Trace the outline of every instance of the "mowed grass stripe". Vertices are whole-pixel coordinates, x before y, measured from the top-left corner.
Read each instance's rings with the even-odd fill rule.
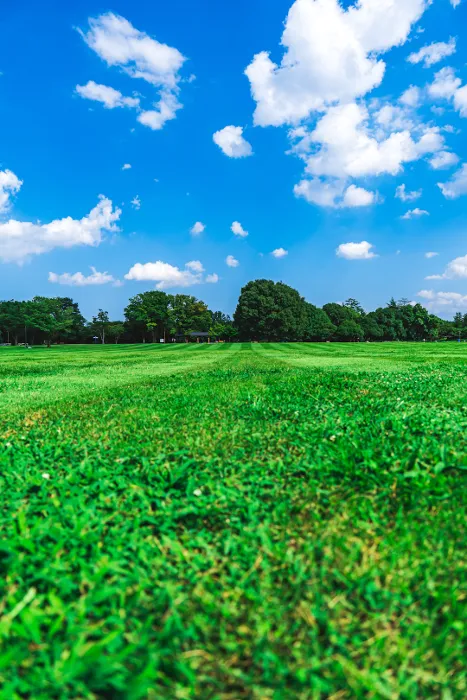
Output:
[[[33,349],[30,355],[19,362],[12,362],[10,366],[6,365],[0,373],[0,408],[1,412],[18,410],[22,412],[27,408],[80,397],[84,401],[84,394],[92,395],[107,388],[143,382],[173,373],[196,370],[217,362],[223,362],[230,354],[238,351],[238,345],[223,346],[219,344],[205,345],[184,344],[175,347],[159,348],[151,352],[144,347],[142,352],[127,353],[126,348],[120,353],[112,347],[108,354],[98,349],[93,363],[93,354],[77,348],[74,356],[66,351],[62,353],[57,348],[52,355],[47,355],[47,350],[39,349],[35,358]]]
[[[335,344],[331,348],[326,344],[282,343],[255,343],[251,345],[255,352],[271,359],[277,359],[291,366],[317,368],[347,369],[355,371],[395,371],[403,370],[415,365],[425,365],[444,363],[451,365],[467,365],[467,345],[430,345],[424,346],[415,343],[393,344]]]

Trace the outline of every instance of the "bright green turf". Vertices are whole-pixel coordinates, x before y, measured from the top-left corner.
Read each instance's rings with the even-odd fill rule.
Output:
[[[205,346],[127,346],[0,349],[0,697],[8,699],[157,699],[256,700],[386,698],[455,700],[467,697],[466,648],[466,601],[467,345],[347,345],[250,344]]]

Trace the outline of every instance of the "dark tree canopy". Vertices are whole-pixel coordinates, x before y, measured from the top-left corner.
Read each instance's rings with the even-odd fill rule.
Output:
[[[307,321],[306,303],[296,290],[280,282],[276,283],[268,280],[257,280],[248,283],[242,290],[234,316],[234,322],[238,329],[240,338],[256,340],[273,341],[287,340],[292,341],[300,340],[304,337]]]

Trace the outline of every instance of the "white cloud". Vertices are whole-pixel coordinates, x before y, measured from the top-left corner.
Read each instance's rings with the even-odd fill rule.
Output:
[[[424,47],[417,52],[410,54],[407,60],[413,64],[423,63],[426,68],[428,68],[445,58],[452,55],[456,52],[456,39],[451,37],[448,42],[441,42],[433,43]]]
[[[144,32],[139,31],[126,19],[111,12],[89,19],[89,31],[80,33],[87,45],[93,50],[110,66],[120,67],[130,77],[144,80],[156,88],[160,99],[154,103],[154,109],[142,111],[137,118],[139,122],[154,130],[161,129],[166,121],[175,118],[177,112],[182,106],[178,100],[180,78],[179,71],[186,59],[177,49],[161,43]],[[126,106],[139,107],[139,99],[137,104],[114,104],[111,106]],[[92,84],[98,88],[107,88],[91,82],[85,88]],[[100,97],[90,97],[101,101],[103,95],[100,90]],[[98,94],[94,87],[91,93]],[[122,98],[127,101],[137,98]],[[107,97],[111,104],[113,97]]]
[[[355,207],[366,206],[376,201],[376,194],[350,184],[348,188],[345,180],[334,179],[326,180],[318,178],[303,180],[294,187],[294,192],[297,197],[303,197],[307,201],[324,207],[337,208]]]
[[[155,109],[143,111],[139,114],[137,119],[140,123],[148,127],[153,130],[158,130],[162,129],[166,122],[175,118],[178,110],[182,108],[182,106],[178,101],[177,97],[172,93],[168,91],[162,91],[159,102],[152,104]]]
[[[206,277],[205,282],[208,283],[217,283],[219,280],[219,276],[215,273],[211,274],[208,274]]]
[[[425,254],[425,258],[430,259],[438,256],[440,254],[436,252],[428,252],[426,253]]]
[[[86,276],[79,272],[72,274],[68,273],[58,274],[50,272],[48,278],[49,282],[67,286],[85,286],[102,285],[110,283],[119,283],[113,276],[106,272],[98,272],[95,267],[91,267],[92,274]]]
[[[230,255],[228,255],[225,261],[227,265],[228,266],[234,268],[239,266],[239,262],[234,256]]]
[[[406,185],[402,184],[396,188],[395,197],[399,199],[404,202],[414,201],[421,197],[422,193],[421,189],[416,191],[408,192],[406,189]]]
[[[138,195],[136,195],[131,202],[132,205],[135,210],[139,210],[141,206],[141,201]]]
[[[199,261],[193,261],[185,266],[185,270],[161,261],[144,263],[138,263],[133,266],[125,276],[125,279],[135,281],[152,281],[157,282],[156,288],[161,290],[176,287],[187,287],[203,283],[202,273],[193,269],[193,263],[197,265]]]
[[[456,77],[454,69],[450,67],[447,67],[435,74],[435,78],[432,84],[428,86],[428,94],[435,99],[444,99],[450,101],[452,100],[455,108],[459,113],[461,117],[467,117],[467,85],[462,86],[462,81]]]
[[[440,151],[431,158],[429,162],[432,168],[436,170],[442,169],[446,169],[455,165],[459,162],[459,157],[455,154],[451,152],[445,151]]]
[[[122,169],[123,171],[128,170],[132,168],[131,164],[125,163],[122,167]]]
[[[423,210],[419,208],[415,208],[415,209],[407,211],[401,218],[405,220],[410,220],[415,218],[419,218],[425,216],[429,216],[429,212],[425,210]]]
[[[186,263],[185,267],[196,273],[200,273],[204,272],[204,268],[201,262],[197,260],[195,260],[187,263]]]
[[[463,164],[460,169],[456,172],[448,182],[444,183],[438,183],[438,186],[441,190],[445,198],[450,199],[455,199],[462,195],[467,194],[467,164]]]
[[[280,66],[274,63],[266,51],[257,54],[245,72],[249,80],[256,107],[254,118],[255,124],[263,126],[298,123],[315,111],[319,111],[337,101],[348,102],[364,95],[380,84],[385,73],[385,64],[378,55],[405,42],[413,24],[419,19],[428,5],[428,0],[386,0],[382,2],[363,0],[345,10],[337,0],[296,0],[289,11],[281,41],[284,51]]]
[[[440,279],[463,279],[467,278],[467,256],[459,257],[449,262],[445,269],[444,273],[439,275],[432,275],[425,278],[429,280]]]
[[[401,103],[409,107],[417,107],[421,100],[422,91],[418,87],[414,86],[410,86],[401,96],[399,100]]]
[[[425,305],[428,310],[436,313],[462,311],[467,310],[467,295],[463,295],[459,293],[451,292],[435,292],[432,290],[421,290],[416,296],[428,301]]]
[[[360,187],[358,187],[353,184],[347,188],[344,195],[343,202],[343,207],[351,207],[370,206],[375,200],[375,194]]]
[[[278,259],[282,258],[288,255],[288,251],[281,247],[274,250],[271,253],[272,256]]]
[[[197,236],[204,232],[205,228],[206,228],[204,224],[203,223],[198,221],[194,224],[190,230],[190,232],[193,236]]]
[[[252,145],[243,138],[243,128],[238,126],[229,125],[213,134],[213,140],[228,157],[237,158],[247,157],[253,154]]]
[[[336,251],[336,256],[351,260],[369,260],[378,256],[371,250],[374,246],[365,240],[359,243],[352,242],[339,245]]]
[[[231,231],[237,236],[243,238],[249,236],[248,231],[244,230],[240,222],[236,221],[234,221],[231,226]]]
[[[138,98],[124,97],[122,93],[109,86],[98,84],[93,81],[89,81],[86,85],[76,85],[76,93],[83,98],[95,101],[101,102],[106,109],[113,109],[119,107],[124,107],[135,108],[139,107],[140,101]]]
[[[431,97],[438,99],[447,99],[452,98],[463,82],[456,77],[453,68],[449,67],[445,67],[435,74],[435,79],[428,87],[428,91]]]
[[[0,214],[5,212],[11,207],[11,198],[18,193],[23,183],[13,172],[9,170],[0,171]]]
[[[309,141],[299,142],[298,146],[307,165],[305,171],[315,176],[341,177],[360,177],[387,174],[397,175],[402,169],[404,163],[415,161],[428,153],[434,153],[441,149],[445,141],[438,128],[424,128],[418,141],[414,141],[409,131],[405,130],[390,134],[388,138],[377,139],[371,133],[368,110],[362,105],[351,103],[333,107],[319,120],[314,131],[306,137]],[[311,154],[306,153],[306,148],[311,149]]]
[[[80,220],[73,219],[69,216],[63,219],[55,220],[48,224],[43,224],[10,220],[4,223],[0,223],[0,259],[4,262],[22,262],[31,256],[46,253],[56,248],[69,248],[78,245],[98,246],[102,241],[104,232],[118,230],[116,224],[121,214],[121,210],[113,207],[111,200],[101,196],[98,204],[88,215]]]
[[[450,0],[451,5],[455,8],[456,8],[460,5],[461,1],[462,0]]]

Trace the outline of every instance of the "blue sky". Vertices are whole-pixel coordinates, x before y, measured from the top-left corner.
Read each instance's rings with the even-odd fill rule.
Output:
[[[198,296],[214,308],[233,313],[242,284],[257,277],[283,280],[318,305],[355,296],[368,310],[386,303],[391,296],[419,301],[449,319],[457,309],[467,313],[467,146],[464,134],[467,116],[467,0],[361,0],[360,4],[330,0],[240,0],[232,4],[175,0],[169,3],[78,0],[72,3],[26,0],[0,10],[0,298],[29,298],[35,294],[72,296],[88,318],[102,306],[118,319],[130,295],[157,287]],[[199,234],[190,233],[197,222],[205,227]]]

